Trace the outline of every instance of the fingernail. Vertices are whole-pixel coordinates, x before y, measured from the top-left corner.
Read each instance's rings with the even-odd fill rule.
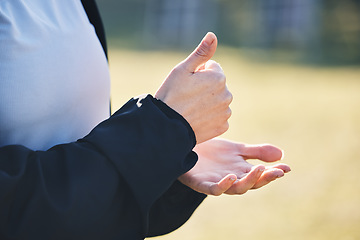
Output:
[[[264,172],[265,169],[264,168],[260,168],[259,167],[258,172]]]
[[[209,37],[211,33],[209,31],[205,36],[202,41],[205,46],[211,46],[214,41],[215,40],[211,37]]]
[[[237,179],[233,176],[232,176],[230,177],[229,178],[230,181],[235,181]]]

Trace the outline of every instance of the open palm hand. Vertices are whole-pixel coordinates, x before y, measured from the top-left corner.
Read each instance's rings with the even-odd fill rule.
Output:
[[[196,146],[194,150],[198,155],[199,159],[196,165],[189,171],[178,178],[182,183],[199,192],[210,195],[233,194],[245,194],[248,190],[259,188],[282,176],[286,173],[290,171],[290,167],[285,164],[278,164],[271,166],[257,165],[256,167],[245,160],[250,159],[258,159],[267,162],[273,162],[281,159],[283,155],[282,151],[278,148],[272,145],[267,144],[259,145],[250,145],[219,139],[213,139]]]

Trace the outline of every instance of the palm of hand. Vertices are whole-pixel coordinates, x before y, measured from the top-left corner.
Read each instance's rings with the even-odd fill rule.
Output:
[[[245,160],[251,158],[268,162],[272,162],[281,159],[283,151],[271,145],[248,145],[232,142],[225,140],[214,139],[198,145],[193,149],[197,152],[199,159],[195,167],[178,179],[184,184],[199,192],[211,195],[221,195],[222,193],[231,194],[243,194],[249,190],[259,188],[280,177],[291,170],[288,165],[280,164],[268,167],[261,165],[254,166]]]

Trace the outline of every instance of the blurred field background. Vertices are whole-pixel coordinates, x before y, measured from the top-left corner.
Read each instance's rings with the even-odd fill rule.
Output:
[[[227,76],[229,87],[235,97],[232,105],[233,115],[230,121],[231,128],[223,137],[247,143],[259,143],[270,142],[286,150],[283,162],[292,166],[292,173],[259,190],[249,192],[241,196],[208,197],[187,223],[180,229],[168,235],[156,238],[160,240],[205,240],[236,239],[259,240],[264,239],[355,240],[360,238],[360,73],[359,61],[360,13],[359,1],[294,1],[225,0],[219,1],[174,1],[167,20],[172,19],[175,29],[167,30],[156,18],[165,14],[161,4],[168,4],[172,1],[139,0],[125,1],[104,0],[98,1],[110,41],[110,66],[112,78],[112,104],[114,110],[120,107],[130,98],[145,93],[154,93],[173,66],[185,58],[207,31],[214,31],[218,36],[220,44],[214,59],[220,62]],[[182,27],[176,28],[180,22],[171,18],[181,6],[180,2],[185,4],[197,2],[209,7],[204,16],[209,12],[216,18],[196,26],[195,30],[187,30],[188,37],[186,41],[180,37],[185,31]],[[303,14],[294,19],[304,19],[310,23],[289,23],[292,14]],[[266,21],[265,14],[272,16]],[[272,37],[268,36],[269,31],[273,33]]]

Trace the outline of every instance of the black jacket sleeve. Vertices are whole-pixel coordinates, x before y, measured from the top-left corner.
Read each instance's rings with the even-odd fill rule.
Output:
[[[196,192],[188,187],[182,184],[178,181],[176,181],[167,192],[164,193],[153,205],[150,211],[149,218],[149,230],[147,234],[148,238],[149,237],[157,236],[169,233],[173,231],[185,223],[196,209],[201,202],[205,199],[206,195]]]
[[[192,150],[195,144],[195,136],[187,122],[179,115],[161,102],[149,96],[142,99],[132,99],[107,120],[101,123],[87,136],[75,142],[56,146],[46,151],[33,151],[21,146],[6,146],[0,148],[0,239],[142,239],[147,235],[162,234],[176,228],[183,223],[205,196],[196,193],[177,182],[178,177],[193,167],[197,160],[197,156]],[[159,227],[165,219],[167,210],[156,210],[168,206],[185,206],[191,206],[171,226]],[[175,196],[182,192],[187,192],[187,196],[192,196],[183,203],[172,202],[170,196]],[[153,230],[149,230],[149,225],[154,224]],[[154,217],[155,211],[160,214]]]

